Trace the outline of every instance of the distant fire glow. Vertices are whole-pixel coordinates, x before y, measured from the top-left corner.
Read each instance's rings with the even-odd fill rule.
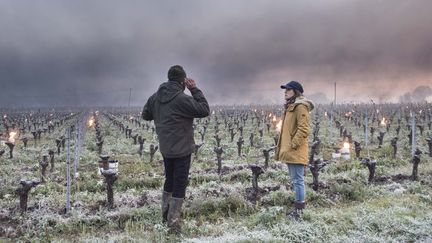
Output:
[[[281,132],[282,126],[282,120],[281,120],[277,123],[276,127],[276,131]]]
[[[383,117],[380,124],[381,126],[385,126],[386,124],[386,119]]]
[[[345,149],[349,149],[350,148],[350,144],[348,142],[344,142],[343,146]]]
[[[89,121],[88,122],[88,127],[92,127],[94,124],[94,117],[91,117]]]
[[[9,135],[9,142],[10,142],[14,143],[15,141],[15,137],[17,133],[18,132],[10,132]]]

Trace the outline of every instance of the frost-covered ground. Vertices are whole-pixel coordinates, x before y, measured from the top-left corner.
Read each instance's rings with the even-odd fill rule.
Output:
[[[225,149],[223,164],[228,169],[221,175],[217,175],[214,148],[214,118],[210,120],[204,146],[198,151],[198,157],[193,161],[191,177],[184,209],[184,224],[182,236],[177,238],[167,234],[167,229],[161,222],[159,206],[163,181],[163,168],[159,151],[155,156],[154,162],[149,162],[149,145],[158,143],[150,129],[141,128],[126,117],[115,113],[119,121],[132,128],[146,139],[143,157],[138,156],[138,147],[104,116],[100,113],[99,120],[105,141],[103,151],[119,161],[120,176],[114,187],[115,209],[109,210],[103,206],[106,198],[104,180],[98,173],[98,158],[94,128],[89,128],[86,134],[80,161],[78,181],[72,185],[72,211],[68,216],[63,213],[65,205],[66,151],[56,158],[56,171],[48,173],[49,181],[32,189],[29,198],[29,210],[21,215],[18,210],[18,198],[14,192],[21,178],[40,178],[38,159],[50,148],[56,148],[54,139],[63,134],[67,125],[72,123],[65,124],[53,134],[43,136],[41,143],[34,147],[31,140],[26,150],[18,143],[12,160],[3,155],[0,159],[0,241],[110,242],[156,242],[173,241],[198,242],[421,242],[432,241],[432,160],[423,153],[419,167],[419,180],[390,178],[396,174],[410,175],[412,168],[406,128],[403,123],[399,144],[399,151],[396,159],[391,158],[390,140],[395,134],[394,128],[385,136],[383,148],[379,149],[375,138],[371,146],[371,153],[377,160],[377,177],[389,177],[384,181],[367,184],[368,170],[355,159],[334,162],[328,165],[320,175],[320,181],[327,185],[316,192],[309,185],[313,180],[309,171],[307,177],[307,208],[299,221],[287,220],[286,213],[291,207],[294,199],[286,166],[271,159],[270,166],[259,179],[259,186],[263,188],[279,188],[265,192],[257,202],[248,199],[246,189],[251,187],[251,171],[247,166],[251,164],[264,164],[261,148],[273,146],[274,128],[260,139],[257,126],[248,121],[244,130],[245,143],[242,157],[238,157],[236,144],[238,133],[231,144],[228,131],[223,124],[219,125],[223,145]],[[319,135],[324,145],[317,157],[330,158],[333,146],[340,144],[339,131],[333,125],[330,132],[328,120],[321,114],[321,127]],[[343,124],[352,131],[354,138],[362,139],[362,131],[351,122],[342,120]],[[425,138],[432,132],[426,128],[423,136],[418,135],[419,148],[427,152]],[[251,132],[256,133],[255,141],[256,147],[250,147],[248,137]],[[196,132],[196,142],[201,141],[200,135]],[[197,127],[198,132],[202,126],[202,121]]]

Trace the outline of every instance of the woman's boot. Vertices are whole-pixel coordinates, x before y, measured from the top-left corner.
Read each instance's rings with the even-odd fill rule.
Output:
[[[295,201],[294,204],[294,208],[288,213],[288,217],[295,220],[299,219],[301,215],[303,210],[305,207],[305,202],[299,202]]]

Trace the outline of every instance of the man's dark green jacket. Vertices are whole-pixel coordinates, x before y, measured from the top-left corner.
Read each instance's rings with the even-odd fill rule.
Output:
[[[169,81],[160,85],[158,91],[149,98],[143,109],[142,118],[148,121],[154,120],[157,135],[159,139],[160,151],[165,158],[177,158],[186,156],[192,153],[194,148],[193,118],[203,118],[208,116],[210,112],[208,103],[201,90],[194,88],[190,90],[192,96],[184,94],[184,87],[179,83],[175,81]]]

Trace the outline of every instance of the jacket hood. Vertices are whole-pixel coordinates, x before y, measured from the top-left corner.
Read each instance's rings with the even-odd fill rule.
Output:
[[[294,103],[295,104],[302,104],[306,105],[309,111],[309,112],[313,110],[315,106],[314,107],[314,103],[310,100],[307,99],[303,96],[301,96],[297,98],[296,99]]]
[[[157,93],[157,100],[161,102],[162,103],[167,103],[174,99],[177,95],[181,94],[184,90],[183,86],[179,83],[174,81],[167,81],[169,82],[162,83],[159,87]]]

